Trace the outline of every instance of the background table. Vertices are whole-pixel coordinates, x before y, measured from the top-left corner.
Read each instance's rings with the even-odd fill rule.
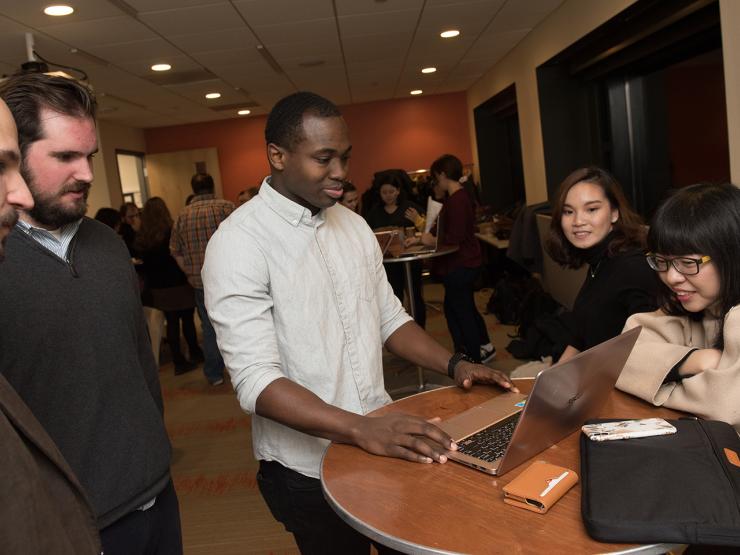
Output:
[[[402,263],[404,267],[405,284],[409,302],[409,312],[412,318],[416,319],[416,308],[414,298],[414,289],[411,268],[411,263],[417,261],[448,255],[460,249],[456,246],[442,247],[434,251],[430,251],[417,253],[403,253],[398,257],[385,257],[383,263]],[[429,384],[425,382],[423,368],[417,366],[417,385],[410,388],[402,388],[391,392],[394,396],[420,392],[439,386],[435,384]]]
[[[383,544],[406,553],[602,553],[607,552],[662,553],[676,546],[666,545],[643,546],[599,543],[588,536],[582,523],[580,511],[580,484],[571,489],[547,514],[542,515],[508,505],[503,502],[502,488],[527,467],[527,462],[500,477],[491,476],[450,461],[445,464],[420,464],[371,455],[356,447],[332,444],[324,456],[321,478],[326,498],[341,517],[361,533]],[[427,418],[437,416],[444,419],[499,394],[496,388],[476,385],[469,393],[454,387],[433,390],[397,401],[372,413],[406,412]],[[655,407],[615,390],[601,413],[602,417],[625,418],[655,417],[674,418],[680,413]],[[578,430],[531,460],[544,460],[580,472]],[[524,392],[531,391],[532,380],[516,380],[517,386]]]

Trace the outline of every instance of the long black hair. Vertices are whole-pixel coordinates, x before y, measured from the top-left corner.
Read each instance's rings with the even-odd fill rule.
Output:
[[[703,183],[679,189],[658,208],[652,220],[647,240],[650,251],[663,255],[678,256],[689,254],[709,255],[719,274],[720,290],[718,302],[719,314],[721,322],[732,307],[740,304],[740,189],[731,184],[715,184]],[[702,320],[704,312],[692,313],[684,309],[667,287],[661,287],[659,300],[663,310],[669,314],[687,316],[694,320]],[[714,344],[715,348],[722,349],[725,345],[721,326]]]

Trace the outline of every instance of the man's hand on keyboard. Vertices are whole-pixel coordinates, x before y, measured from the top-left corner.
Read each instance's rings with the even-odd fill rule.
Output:
[[[439,418],[429,420],[405,414],[393,413],[387,415],[376,417],[369,416],[363,417],[353,429],[354,443],[366,451],[378,455],[394,457],[415,462],[426,463],[436,462],[443,463],[447,461],[446,451],[456,450],[457,446],[448,435],[434,424]]]
[[[519,393],[518,389],[505,374],[498,370],[492,369],[486,366],[465,361],[460,361],[455,368],[455,383],[460,387],[467,389],[471,388],[473,383],[486,384],[494,384],[504,389]]]

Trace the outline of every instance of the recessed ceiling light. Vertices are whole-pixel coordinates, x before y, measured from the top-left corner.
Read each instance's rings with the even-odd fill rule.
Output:
[[[440,37],[445,38],[451,38],[456,37],[460,35],[460,31],[455,29],[449,29],[451,30],[447,30],[440,33]]]
[[[248,109],[241,109],[243,110],[238,110],[238,115],[248,115],[252,112]]]
[[[163,71],[167,71],[171,69],[171,65],[170,64],[162,63],[158,63],[160,64],[155,64],[151,66],[151,70],[159,72]]]
[[[435,67],[426,67],[421,70],[421,72],[424,74],[428,74],[433,73],[437,71],[437,68]]]
[[[410,93],[412,95],[419,95],[423,93],[424,92],[420,89],[415,89],[417,90],[411,90]]]
[[[47,6],[44,10],[44,14],[51,16],[63,16],[73,14],[74,10],[71,6],[63,5],[53,5]]]
[[[210,99],[217,99],[221,97],[221,93],[215,92],[211,92],[213,93],[207,93],[205,96],[205,98]]]

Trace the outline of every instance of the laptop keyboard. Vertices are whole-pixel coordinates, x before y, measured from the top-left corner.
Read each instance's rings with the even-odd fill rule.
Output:
[[[521,411],[502,421],[494,424],[458,442],[458,452],[489,462],[493,462],[502,457],[510,441],[517,423],[521,414]]]

